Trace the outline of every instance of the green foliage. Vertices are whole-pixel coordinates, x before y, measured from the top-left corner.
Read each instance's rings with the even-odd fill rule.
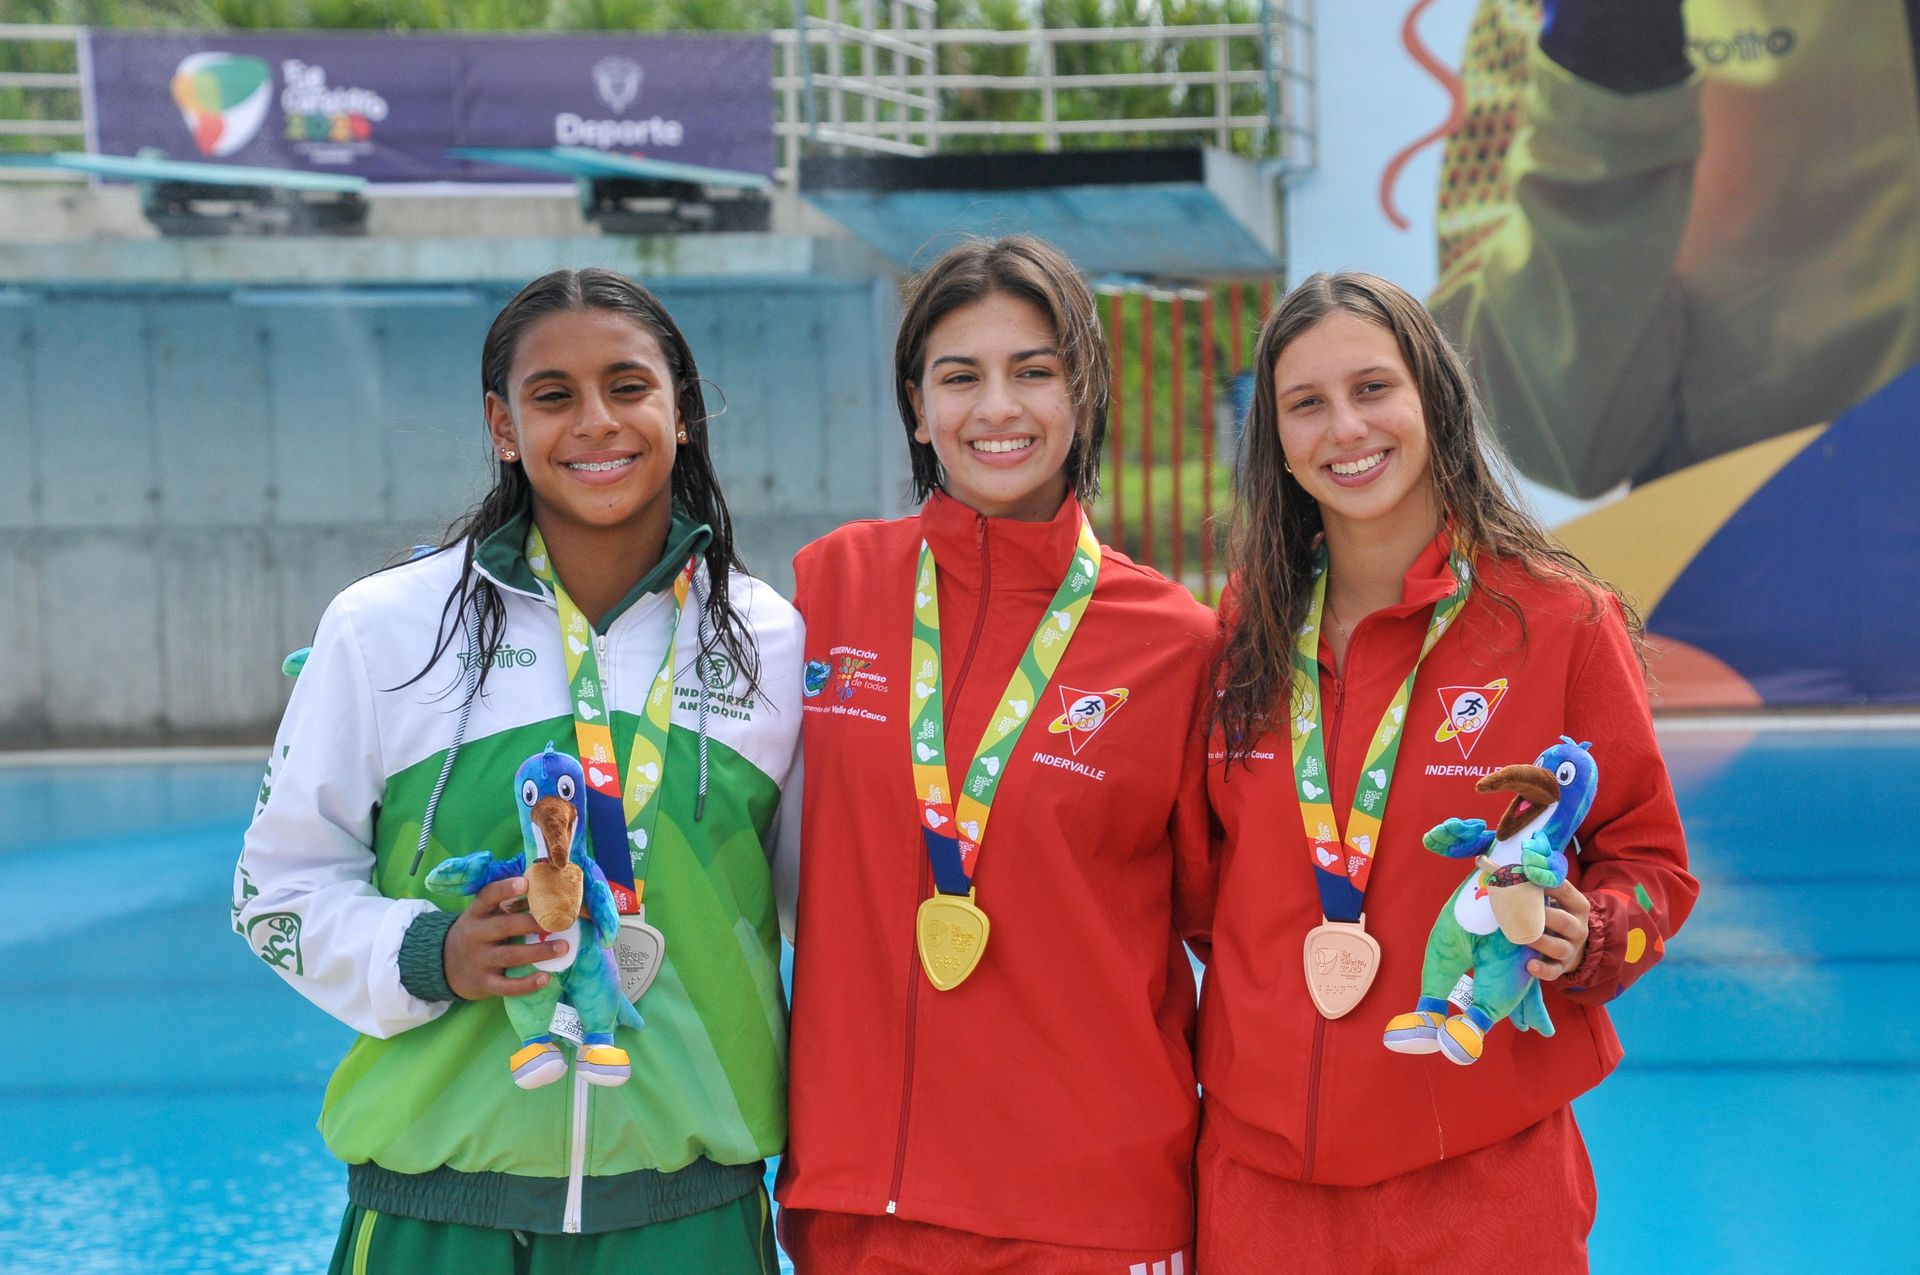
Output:
[[[545,25],[555,30],[612,30],[649,31],[659,29],[666,16],[666,7],[651,0],[554,0],[548,10]]]
[[[1179,28],[1197,25],[1253,23],[1259,19],[1259,0],[940,0],[940,24],[943,29],[1012,32],[1130,27],[1157,29],[1158,34],[1136,42],[1056,42],[1052,68],[1055,76],[1137,76],[1173,72],[1252,71],[1262,65],[1259,41],[1243,38],[1224,42],[1183,36]],[[1061,121],[1215,117],[1220,109],[1215,85],[1122,85],[1068,88],[1056,93],[1055,117]],[[1044,96],[1036,90],[965,87],[948,90],[940,105],[943,120],[1042,123],[1046,117]],[[942,72],[952,75],[1040,76],[1046,73],[1044,48],[1039,40],[1017,44],[949,44],[942,49]],[[1045,149],[1045,136],[1036,132],[1022,135],[952,139],[942,149]],[[1075,146],[1149,146],[1166,144],[1166,134],[1145,130],[1075,135]],[[1265,110],[1262,84],[1231,85],[1226,113],[1236,116],[1259,115]],[[1233,142],[1244,149],[1252,139],[1236,134]]]

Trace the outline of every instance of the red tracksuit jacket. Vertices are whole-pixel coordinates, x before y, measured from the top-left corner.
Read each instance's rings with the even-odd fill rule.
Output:
[[[943,993],[928,984],[914,947],[915,910],[932,890],[909,759],[911,596],[922,537],[933,547],[938,573],[949,777],[961,776],[1071,558],[1081,514],[1072,497],[1047,524],[990,519],[937,492],[916,518],[846,525],[796,556],[796,604],[806,620],[805,778],[793,996],[789,1143],[777,1194],[787,1207],[897,1216],[987,1235],[1088,1247],[1174,1249],[1192,1240],[1191,1163],[1198,1117],[1191,1046],[1195,988],[1180,935],[1203,936],[1212,888],[1200,728],[1218,621],[1185,591],[1109,548],[1081,626],[1026,724],[1000,784],[973,881],[992,928],[984,959],[965,984]],[[1127,693],[1091,733],[1052,729],[1079,693]]]
[[[1340,1020],[1322,1020],[1307,996],[1302,969],[1304,938],[1322,919],[1294,787],[1286,728],[1259,741],[1250,764],[1223,766],[1217,736],[1208,772],[1209,792],[1223,838],[1212,956],[1203,988],[1198,1058],[1208,1120],[1233,1159],[1273,1175],[1341,1186],[1368,1184],[1504,1140],[1590,1089],[1619,1062],[1621,1048],[1603,1005],[1657,961],[1697,897],[1667,772],[1657,749],[1641,671],[1613,599],[1594,620],[1586,597],[1570,583],[1536,581],[1512,562],[1477,559],[1480,579],[1515,599],[1526,618],[1525,630],[1478,585],[1456,622],[1419,667],[1365,904],[1367,929],[1382,945],[1382,966],[1363,1002]],[[1488,1034],[1483,1057],[1471,1066],[1387,1051],[1381,1035],[1390,1017],[1416,1007],[1427,940],[1436,919],[1473,865],[1425,851],[1423,833],[1451,815],[1497,821],[1510,795],[1475,793],[1475,780],[1502,765],[1530,762],[1563,734],[1590,743],[1599,772],[1596,800],[1577,835],[1581,850],[1569,876],[1594,904],[1583,991],[1550,982],[1542,990],[1557,1033],[1549,1038],[1502,1021]],[[1442,536],[1408,570],[1402,605],[1367,617],[1353,630],[1341,676],[1321,648],[1323,721],[1336,812],[1343,826],[1371,737],[1419,650],[1434,603],[1455,587]]]

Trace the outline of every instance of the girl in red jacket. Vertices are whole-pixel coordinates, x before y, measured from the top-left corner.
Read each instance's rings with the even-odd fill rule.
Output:
[[[1238,481],[1233,580],[1209,793],[1224,836],[1218,909],[1201,1013],[1199,1066],[1206,1111],[1199,1160],[1199,1256],[1206,1272],[1582,1270],[1595,1199],[1590,1167],[1568,1103],[1616,1065],[1622,1051],[1602,1006],[1656,962],[1696,898],[1672,792],[1657,748],[1630,621],[1621,603],[1509,498],[1504,465],[1484,442],[1465,369],[1425,310],[1399,287],[1365,274],[1309,278],[1264,323],[1256,357],[1256,391]],[[1423,849],[1423,834],[1451,817],[1498,820],[1507,797],[1475,792],[1476,779],[1534,758],[1563,735],[1590,743],[1599,787],[1527,970],[1542,982],[1553,1035],[1454,1017],[1449,1052],[1394,1053],[1382,1039],[1398,1015],[1445,1030],[1446,1002],[1420,1000],[1429,934],[1472,866]],[[1465,979],[1450,999],[1471,1004]]]
[[[783,1238],[800,1272],[1192,1272],[1191,1164],[1198,1114],[1190,1043],[1195,991],[1181,936],[1203,934],[1210,890],[1202,730],[1217,623],[1185,590],[1099,543],[1087,518],[1107,418],[1109,368],[1092,297],[1067,260],[1043,242],[1018,236],[954,248],[914,282],[896,346],[896,383],[921,511],[912,518],[854,523],[806,547],[796,558],[796,604],[807,622],[803,734],[805,770],[792,1023],[790,1145],[779,1179]]]

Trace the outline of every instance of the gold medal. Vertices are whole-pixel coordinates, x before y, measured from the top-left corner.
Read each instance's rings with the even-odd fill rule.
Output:
[[[913,596],[913,698],[911,770],[921,813],[921,836],[938,890],[918,906],[914,938],[924,971],[937,991],[953,990],[967,979],[980,962],[990,933],[989,919],[974,901],[973,878],[997,787],[1013,759],[1015,746],[1033,706],[1050,680],[1079,624],[1095,588],[1103,552],[1086,515],[1081,510],[1076,550],[976,749],[956,801],[951,799],[944,724],[937,568],[930,545],[922,540]]]
[[[1337,1019],[1352,1010],[1366,994],[1378,971],[1381,955],[1377,941],[1365,931],[1363,917],[1357,922],[1324,921],[1307,934],[1304,950],[1304,971],[1310,996],[1320,1014],[1326,1019]]]
[[[965,896],[937,893],[921,903],[916,916],[916,942],[922,965],[932,985],[939,991],[952,990],[966,980],[978,965],[989,937],[990,923],[986,914],[975,905],[973,889]]]

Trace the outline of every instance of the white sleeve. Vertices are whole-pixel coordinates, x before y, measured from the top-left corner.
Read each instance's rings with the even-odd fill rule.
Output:
[[[787,776],[781,784],[782,793],[772,840],[773,856],[772,873],[781,929],[789,944],[795,941],[804,782],[803,751],[796,747]]]
[[[314,1004],[363,1034],[385,1038],[437,1017],[448,1006],[411,997],[399,981],[398,950],[408,927],[433,902],[384,898],[374,886],[373,823],[385,786],[373,691],[351,617],[339,598],[323,617],[278,732],[252,822],[245,835],[234,882],[233,927],[265,963]]]

